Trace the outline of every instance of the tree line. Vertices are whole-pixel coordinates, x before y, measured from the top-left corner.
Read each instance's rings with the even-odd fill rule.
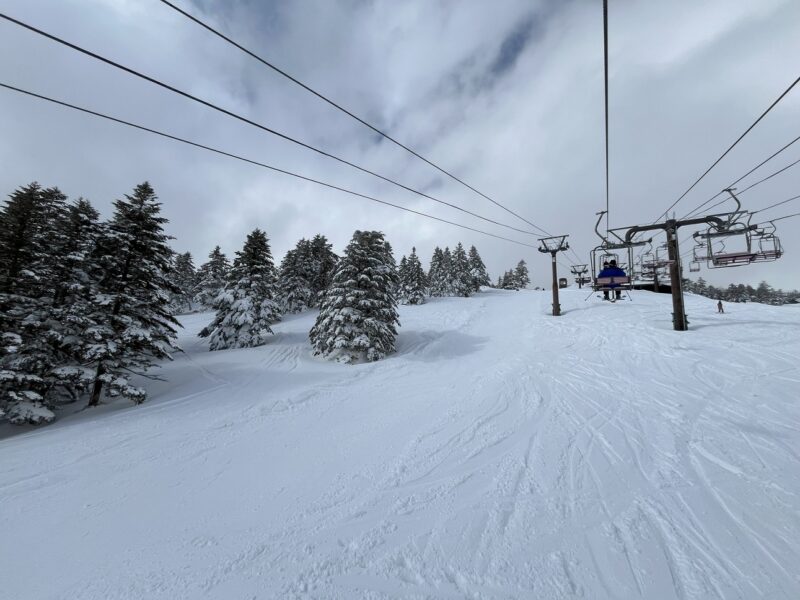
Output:
[[[44,188],[35,182],[14,191],[0,211],[0,416],[15,424],[52,422],[56,407],[86,398],[89,406],[97,406],[103,398],[124,397],[138,404],[147,398],[135,377],[158,378],[151,369],[177,352],[178,313],[213,309],[213,319],[200,333],[212,350],[253,347],[266,343],[281,315],[320,308],[309,337],[313,353],[346,363],[379,360],[394,351],[398,318],[397,304],[422,304],[430,296],[470,296],[491,281],[476,247],[465,250],[460,242],[453,250],[435,248],[427,273],[414,249],[397,264],[390,245],[379,231],[356,231],[340,258],[324,235],[299,240],[276,268],[266,233],[258,228],[251,232],[231,263],[217,245],[198,269],[191,254],[172,251],[157,195],[147,181],[113,203],[113,215],[104,222],[89,201],[82,198],[70,202],[58,188]],[[501,277],[501,288],[518,289],[530,283],[526,265],[523,261]]]
[[[685,280],[684,287],[686,291],[714,299],[735,303],[750,302],[755,302],[773,305],[794,304],[800,303],[800,291],[796,290],[788,291],[774,288],[764,280],[755,289],[751,285],[741,284],[731,284],[724,288],[710,285],[701,277],[697,281]]]

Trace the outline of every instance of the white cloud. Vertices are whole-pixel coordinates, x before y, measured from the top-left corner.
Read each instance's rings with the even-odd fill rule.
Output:
[[[594,212],[604,206],[602,82],[602,18],[599,5],[570,2],[367,2],[341,1],[205,3],[205,12],[185,0],[178,2],[357,113],[367,117],[482,190],[553,233],[567,233],[581,256],[594,245]],[[33,179],[91,199],[107,213],[113,200],[147,177],[163,200],[177,249],[193,251],[200,263],[215,243],[231,254],[254,226],[266,229],[278,257],[300,237],[325,232],[341,250],[356,227],[384,230],[399,256],[415,245],[427,257],[434,245],[477,244],[494,276],[523,257],[532,265],[536,284],[547,282],[548,261],[539,253],[360,200],[0,91],[0,191],[7,193]],[[793,25],[800,17],[800,4],[789,0],[610,3],[612,225],[626,225],[652,219],[675,199],[796,76],[800,42]],[[155,1],[7,0],[3,11],[382,173],[494,219],[526,228],[522,222],[436,173],[342,115]],[[449,219],[524,240],[525,236],[497,228],[360,174],[80,56],[7,23],[0,23],[0,80],[101,110]],[[677,209],[688,211],[799,133],[800,90],[796,90]],[[800,230],[799,219],[781,222],[788,257],[776,263],[711,274],[715,282],[769,280],[777,286],[800,287],[790,259]],[[798,193],[800,170],[790,171],[743,197],[755,209]],[[529,23],[532,34],[505,72],[493,72],[503,43]],[[787,153],[786,163],[797,158],[800,149]]]

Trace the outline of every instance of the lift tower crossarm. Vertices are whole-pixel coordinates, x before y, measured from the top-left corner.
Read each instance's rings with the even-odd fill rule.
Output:
[[[705,224],[710,224],[720,228],[725,228],[725,222],[717,216],[708,216],[699,218],[678,221],[674,221],[676,227]],[[630,227],[625,236],[626,243],[631,243],[634,236],[640,232],[658,230],[665,230],[668,222],[647,225]]]

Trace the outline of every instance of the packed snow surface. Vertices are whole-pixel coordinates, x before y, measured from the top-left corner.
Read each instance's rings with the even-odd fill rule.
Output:
[[[800,306],[727,305],[727,314],[718,315],[712,299],[687,297],[692,332],[671,332],[669,297],[639,291],[630,302],[604,303],[577,290],[562,291],[563,317],[548,317],[550,293],[486,291],[468,299],[440,299],[421,306],[402,307],[397,353],[381,362],[351,366],[324,362],[310,356],[307,335],[316,313],[287,317],[265,347],[209,353],[196,335],[211,315],[185,316],[181,343],[186,352],[162,370],[168,381],[147,383],[151,399],[141,407],[113,406],[77,413],[51,426],[0,440],[0,554],[2,597],[11,600],[43,599],[494,598],[798,599],[800,589]]]

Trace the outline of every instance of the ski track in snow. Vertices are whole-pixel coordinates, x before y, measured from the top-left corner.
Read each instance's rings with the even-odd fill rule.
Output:
[[[0,559],[4,599],[344,598],[499,598],[794,599],[800,597],[800,334],[800,310],[793,306],[728,305],[728,314],[716,315],[711,299],[687,297],[691,333],[671,332],[669,297],[637,292],[632,302],[601,303],[577,290],[564,290],[562,318],[548,317],[550,293],[485,291],[469,299],[437,299],[423,306],[402,307],[397,354],[377,363],[347,366],[312,358],[306,338],[315,314],[288,316],[265,347],[208,353],[196,334],[210,315],[187,315],[181,343],[186,352],[162,367],[163,382],[147,382],[152,400],[139,407],[81,411],[48,428],[0,439]]]

